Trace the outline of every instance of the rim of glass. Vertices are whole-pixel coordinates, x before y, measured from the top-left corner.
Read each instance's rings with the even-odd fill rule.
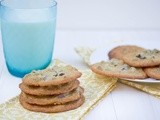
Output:
[[[15,8],[11,6],[4,4],[5,0],[1,0],[0,2],[0,6],[1,6],[8,9],[19,10],[31,10],[29,9],[34,10],[43,9],[47,9],[52,8],[57,6],[57,2],[54,0],[50,0],[52,1],[51,5],[47,7],[37,8],[16,8],[15,6]]]

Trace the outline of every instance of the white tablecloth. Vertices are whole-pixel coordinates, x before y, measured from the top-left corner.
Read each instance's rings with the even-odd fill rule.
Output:
[[[110,94],[94,109],[87,115],[86,120],[160,120],[160,100],[150,95],[135,89],[122,84],[118,83],[116,89]],[[149,41],[155,40],[160,41],[160,31],[78,31],[80,30],[74,31],[64,31],[60,30],[56,32],[55,48],[53,58],[57,58],[80,69],[87,69],[86,65],[83,62],[79,56],[75,53],[74,48],[76,47],[83,46],[95,48],[102,47],[107,47],[107,43],[113,40],[144,40]],[[4,58],[2,50],[2,44],[0,40],[0,104],[15,96],[21,92],[18,86],[22,79],[14,77],[8,73],[7,69],[5,65]]]

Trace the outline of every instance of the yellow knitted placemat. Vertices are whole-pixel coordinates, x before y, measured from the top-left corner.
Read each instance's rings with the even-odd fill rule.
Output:
[[[143,83],[131,82],[124,80],[120,80],[121,83],[128,85],[143,91],[147,93],[151,94],[159,98],[160,98],[160,84],[158,83]]]
[[[109,78],[104,77],[95,75],[91,70],[84,70],[83,69],[81,78],[79,78],[80,84],[84,89],[85,90],[84,94],[85,98],[85,103],[80,107],[74,110],[69,111],[60,113],[48,113],[50,114],[45,113],[33,112],[27,110],[22,107],[19,102],[18,96],[0,105],[0,120],[13,120],[11,119],[18,120],[76,120],[83,119],[85,115],[97,105],[106,95],[110,93],[110,91],[114,88],[117,81],[117,79]],[[51,67],[56,64],[57,65],[63,66],[67,65],[63,63],[58,60],[56,60],[48,67]]]

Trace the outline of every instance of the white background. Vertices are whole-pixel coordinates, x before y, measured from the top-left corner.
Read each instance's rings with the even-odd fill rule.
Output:
[[[58,17],[57,24],[58,22],[57,28],[60,29],[78,29],[85,30],[83,29],[96,30],[138,30],[155,30],[160,29],[160,0],[57,0],[58,4]]]

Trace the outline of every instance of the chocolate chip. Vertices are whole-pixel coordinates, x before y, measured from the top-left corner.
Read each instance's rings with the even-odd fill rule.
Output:
[[[128,67],[124,67],[120,69],[123,71],[128,70]]]
[[[65,73],[60,73],[59,76],[63,76],[64,74]]]
[[[121,69],[122,71],[127,69],[124,68]]]
[[[138,58],[140,58],[142,56],[139,54],[135,56]]]
[[[136,57],[142,59],[146,59],[146,57],[141,55],[142,54],[138,54],[137,56],[136,54]]]
[[[56,77],[59,75],[57,74],[52,75],[55,77]]]
[[[128,70],[129,68],[130,67],[126,64],[124,64],[121,68],[122,71]]]

